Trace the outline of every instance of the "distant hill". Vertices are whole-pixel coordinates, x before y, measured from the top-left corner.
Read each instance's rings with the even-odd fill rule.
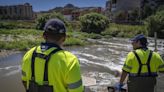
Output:
[[[65,9],[70,9],[75,10],[80,8],[76,6],[75,6],[72,4],[67,4],[63,7],[56,7],[47,11],[48,12],[61,12]]]

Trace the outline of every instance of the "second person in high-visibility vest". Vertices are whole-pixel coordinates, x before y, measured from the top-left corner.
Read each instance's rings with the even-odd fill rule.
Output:
[[[128,76],[128,80],[127,82],[128,88],[128,92],[154,92],[156,84],[156,77],[158,76],[158,72],[164,72],[164,63],[162,59],[159,54],[148,49],[147,44],[148,46],[148,42],[147,39],[144,35],[140,34],[131,39],[131,41],[134,51],[129,52],[126,58],[124,65],[122,69],[122,73],[119,84],[118,83],[117,88],[120,89],[123,85],[123,83],[126,77]]]
[[[24,85],[27,92],[83,92],[84,88],[82,84],[82,80],[80,71],[80,67],[79,62],[77,57],[71,53],[62,49],[63,44],[66,38],[66,29],[64,24],[61,20],[57,19],[51,19],[45,24],[43,36],[45,40],[45,42],[41,43],[42,44],[31,49],[24,55],[22,63],[22,80]]]

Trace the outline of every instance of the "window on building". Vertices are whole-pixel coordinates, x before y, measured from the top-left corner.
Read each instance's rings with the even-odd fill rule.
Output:
[[[4,14],[7,14],[7,10],[5,8],[4,10]]]
[[[0,9],[0,14],[2,14],[2,9]]]
[[[112,0],[112,4],[116,4],[117,2],[117,0]]]
[[[10,7],[10,15],[12,15],[12,7]]]
[[[18,7],[14,6],[14,11],[16,15],[17,13],[17,8]]]
[[[19,9],[19,13],[21,16],[22,11],[23,10]]]

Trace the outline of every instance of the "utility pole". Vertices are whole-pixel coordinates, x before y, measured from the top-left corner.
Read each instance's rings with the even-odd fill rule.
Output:
[[[154,32],[154,37],[155,47],[154,51],[157,52],[157,32]]]

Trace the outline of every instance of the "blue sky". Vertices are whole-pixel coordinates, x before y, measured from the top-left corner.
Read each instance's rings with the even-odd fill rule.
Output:
[[[27,2],[31,4],[33,6],[33,10],[36,11],[42,11],[51,9],[55,7],[64,6],[69,3],[73,4],[73,5],[81,7],[96,6],[100,6],[104,8],[105,6],[105,4],[107,0],[0,0],[0,5],[13,5],[22,4]]]

